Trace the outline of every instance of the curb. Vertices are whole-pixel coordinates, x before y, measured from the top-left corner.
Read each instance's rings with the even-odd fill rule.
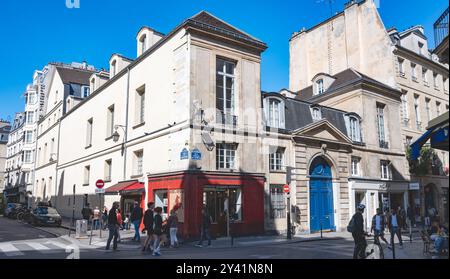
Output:
[[[42,228],[33,226],[31,224],[25,223],[21,223],[24,224],[30,227],[35,229],[49,234],[52,235],[57,238],[61,236],[62,235],[59,235],[55,233],[48,231]]]

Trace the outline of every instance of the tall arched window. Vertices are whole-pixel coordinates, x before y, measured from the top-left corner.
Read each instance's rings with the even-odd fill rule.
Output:
[[[350,127],[349,131],[349,135],[352,141],[357,142],[361,142],[361,141],[360,120],[356,117],[354,116],[350,116],[349,119],[349,127]]]
[[[279,128],[284,129],[285,127],[284,102],[281,100],[277,98],[269,98],[265,100],[266,110],[265,108],[266,112],[267,126],[275,128]]]

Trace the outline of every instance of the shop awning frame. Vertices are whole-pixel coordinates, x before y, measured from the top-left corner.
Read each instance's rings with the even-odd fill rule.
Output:
[[[140,182],[137,180],[133,180],[129,181],[126,181],[120,182],[116,184],[105,189],[105,195],[116,195],[120,194],[121,195],[131,193],[140,193],[145,192],[145,187],[144,183]]]

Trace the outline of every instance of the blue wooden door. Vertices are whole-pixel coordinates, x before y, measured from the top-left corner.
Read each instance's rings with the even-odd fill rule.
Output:
[[[332,189],[332,176],[331,169],[327,162],[320,157],[313,162],[310,172],[310,231],[320,231],[321,226],[323,230],[335,230],[334,219],[333,192]]]

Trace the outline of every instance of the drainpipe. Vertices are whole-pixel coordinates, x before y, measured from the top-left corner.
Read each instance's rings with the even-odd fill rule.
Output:
[[[124,143],[123,150],[124,148],[123,155],[123,165],[124,163],[123,170],[123,181],[127,180],[126,179],[126,166],[127,150],[126,145],[128,137],[127,138],[128,133],[128,129],[129,109],[129,103],[130,83],[130,69],[128,65],[127,70],[127,88],[126,107],[126,113],[125,126],[124,131],[125,129],[124,138]]]

